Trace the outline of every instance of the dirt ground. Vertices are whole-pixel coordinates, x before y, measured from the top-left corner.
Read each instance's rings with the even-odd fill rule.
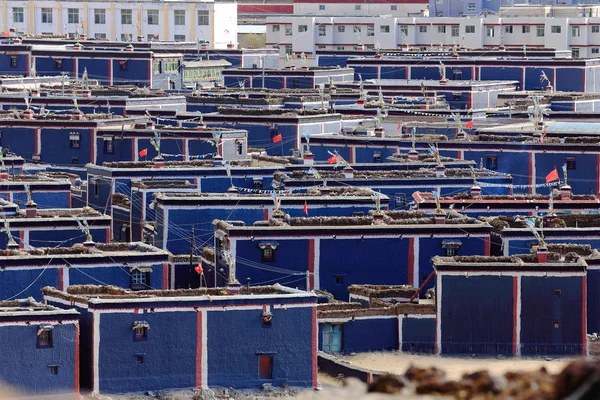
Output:
[[[534,371],[544,367],[551,373],[559,373],[572,359],[566,358],[549,359],[539,358],[499,358],[467,357],[463,358],[420,355],[410,355],[394,352],[374,352],[370,353],[361,353],[354,355],[341,356],[340,358],[355,365],[379,371],[389,372],[395,374],[402,374],[412,365],[423,368],[435,366],[446,371],[448,379],[458,379],[465,373],[485,369],[494,375],[501,375],[507,371]]]

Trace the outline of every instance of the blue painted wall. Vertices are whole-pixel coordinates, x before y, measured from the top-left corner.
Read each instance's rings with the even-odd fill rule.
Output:
[[[270,326],[264,325],[261,317],[262,310],[215,312],[207,312],[208,338],[208,386],[215,386],[241,388],[257,388],[263,383],[272,383],[274,387],[285,383],[291,386],[310,387],[312,383],[312,308],[290,308],[286,309],[272,309],[273,318]],[[259,354],[273,355],[273,380],[260,380],[258,374]],[[240,340],[240,332],[243,332],[244,340]]]
[[[512,354],[513,328],[513,277],[483,276],[442,276],[442,283],[441,314],[441,354],[485,354],[489,355]]]
[[[75,339],[77,332],[74,324],[54,325],[52,332],[52,348],[36,348],[38,326],[34,323],[30,326],[4,326],[0,328],[0,340],[2,351],[0,351],[0,380],[16,390],[31,394],[42,395],[53,392],[58,393],[73,393],[75,380]],[[50,372],[49,365],[58,365],[58,373],[55,375]]]
[[[386,318],[349,321],[343,324],[342,333],[342,349],[344,353],[374,351],[385,351],[396,350],[398,347],[398,320],[395,316],[394,318]],[[322,342],[322,335],[320,340]]]
[[[588,333],[600,333],[600,270],[588,268],[587,273],[587,329]]]
[[[409,315],[402,318],[402,346],[401,351],[405,352],[433,354],[435,350],[436,322],[436,318],[414,318]]]
[[[582,344],[583,340],[582,327],[582,277],[574,277],[563,276],[559,277],[521,277],[521,354],[525,355],[554,354],[567,355],[582,354]],[[555,290],[561,290],[560,296],[555,295]]]

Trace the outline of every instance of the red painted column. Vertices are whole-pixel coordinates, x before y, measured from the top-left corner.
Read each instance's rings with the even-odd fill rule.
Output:
[[[196,388],[202,388],[202,345],[203,329],[202,312],[197,312],[197,331],[196,354]]]
[[[518,331],[517,333],[518,325],[518,311],[519,289],[519,285],[518,278],[516,275],[513,279],[513,331],[512,354],[514,355],[518,355]]]
[[[163,265],[163,271],[162,269],[163,277],[163,289],[167,290],[168,288],[169,290],[169,265],[170,264],[166,263],[164,264]]]
[[[587,277],[583,275],[582,280],[582,346],[582,351],[583,355],[587,355]]]
[[[106,239],[105,243],[110,243],[111,239],[111,228],[106,228]]]
[[[485,251],[484,255],[486,256],[490,256],[491,250],[491,241],[490,237],[486,237],[484,240]]]
[[[19,233],[19,238],[20,238],[19,242],[19,246],[20,248],[24,248],[25,242],[24,244],[25,231],[23,230],[22,229]]]
[[[62,291],[66,290],[65,289],[64,284],[64,272],[63,268],[59,268],[57,269],[58,273],[59,289]]]
[[[264,221],[269,220],[269,212],[268,208],[265,208],[263,211],[263,219],[266,220]]]
[[[415,239],[410,237],[408,247],[408,264],[407,262],[408,270],[408,282],[406,282],[410,285],[413,285],[414,279],[414,243]]]

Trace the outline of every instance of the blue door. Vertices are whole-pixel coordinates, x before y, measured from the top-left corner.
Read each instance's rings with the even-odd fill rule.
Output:
[[[342,324],[325,324],[323,327],[323,351],[329,353],[340,353],[342,350]]]

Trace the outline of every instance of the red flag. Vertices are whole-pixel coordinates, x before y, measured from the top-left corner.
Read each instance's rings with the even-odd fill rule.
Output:
[[[148,151],[146,147],[145,149],[144,149],[140,151],[139,150],[139,155],[140,157],[144,157],[147,156]]]
[[[282,140],[282,136],[280,132],[278,135],[277,133],[277,135],[273,137],[272,141],[275,143],[281,142]]]
[[[402,123],[398,123],[397,128],[397,129],[399,132],[402,128]]]
[[[199,263],[195,268],[195,270],[199,275],[203,273],[203,269],[201,265]]]
[[[303,210],[306,215],[308,215],[308,209],[307,202],[305,199]]]
[[[559,175],[557,170],[556,167],[546,176],[546,183],[550,183],[551,182],[559,179]]]
[[[473,120],[470,120],[470,121],[466,123],[465,128],[469,128],[473,127],[474,123]]]
[[[333,164],[337,162],[337,159],[335,155],[332,156],[327,159],[327,160],[329,164]]]

